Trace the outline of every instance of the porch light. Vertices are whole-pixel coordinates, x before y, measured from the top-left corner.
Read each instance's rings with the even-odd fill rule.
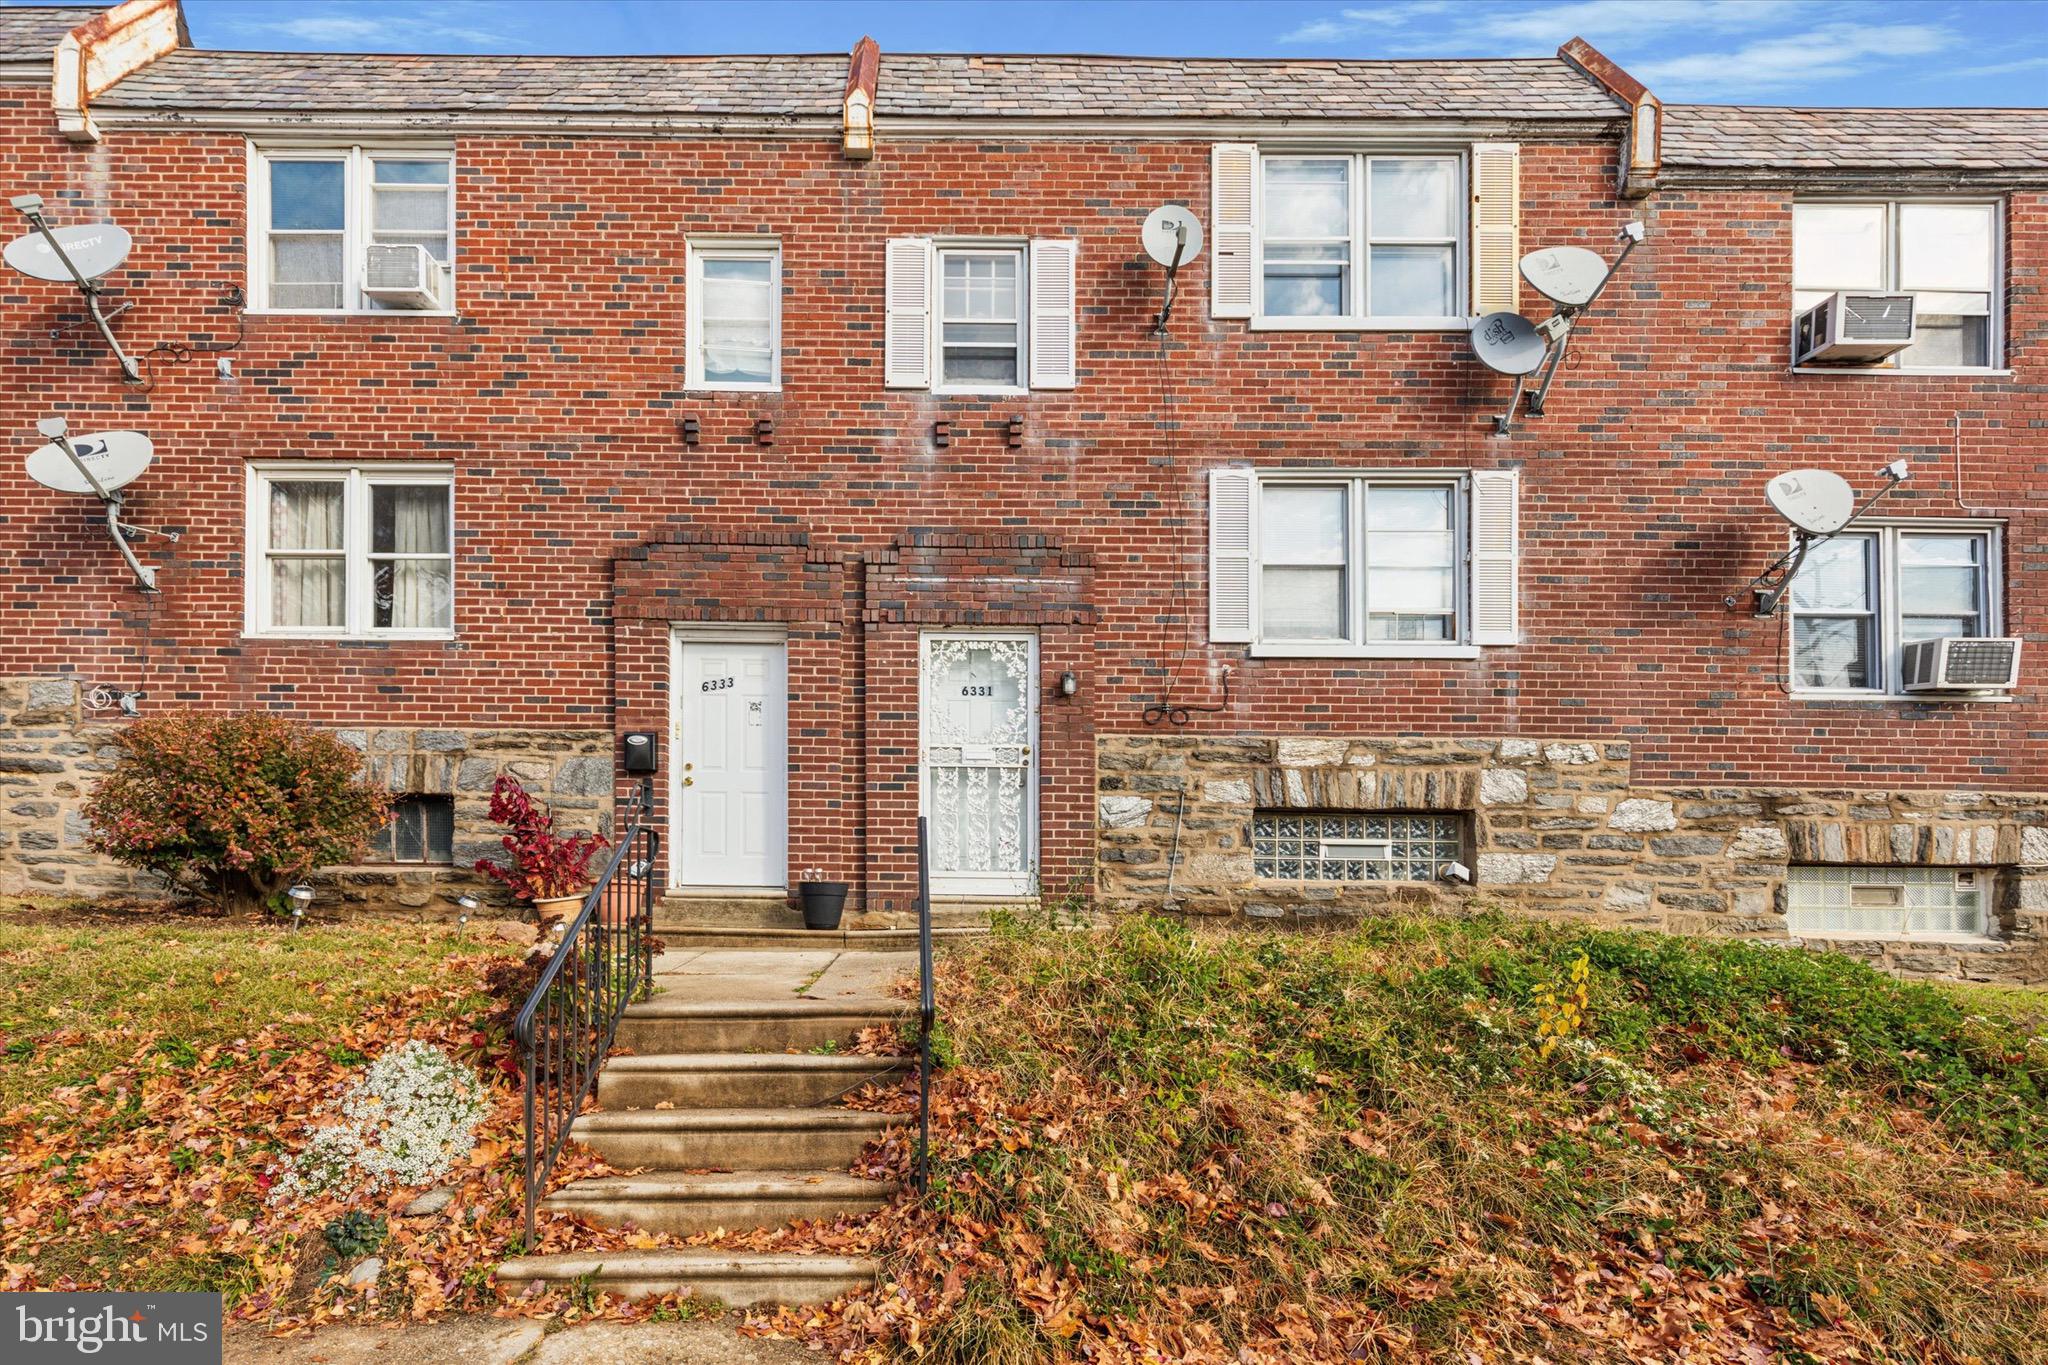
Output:
[[[1078,677],[1075,671],[1065,671],[1060,675],[1059,688],[1062,697],[1073,697],[1078,691]]]

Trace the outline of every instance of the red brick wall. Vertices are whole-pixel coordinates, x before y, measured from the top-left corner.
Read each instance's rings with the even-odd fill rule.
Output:
[[[1180,702],[1214,703],[1222,669],[1234,669],[1231,707],[1191,721],[1215,733],[1563,734],[1631,740],[1638,782],[2040,786],[2048,724],[2032,686],[2011,706],[1794,702],[1781,692],[1783,627],[1721,605],[1782,543],[1760,493],[1771,471],[1818,463],[1868,488],[1878,465],[1903,454],[1916,466],[1892,513],[1956,513],[1951,417],[1960,412],[1968,498],[2008,509],[2007,627],[2038,640],[2048,631],[2048,472],[2038,391],[2048,201],[2012,197],[2008,378],[1795,377],[1786,366],[1791,190],[1670,192],[1643,206],[1613,202],[1611,146],[1524,144],[1525,245],[1578,242],[1609,252],[1619,223],[1643,215],[1652,235],[1581,335],[1546,416],[1490,436],[1507,384],[1467,359],[1462,336],[1260,332],[1207,318],[1206,260],[1187,273],[1170,343],[1148,336],[1161,280],[1136,243],[1143,214],[1168,198],[1207,208],[1207,145],[889,142],[871,164],[845,163],[827,143],[460,137],[459,318],[251,318],[229,382],[205,358],[157,366],[153,393],[124,391],[96,339],[48,340],[73,303],[58,287],[0,278],[0,411],[24,454],[38,417],[62,411],[78,430],[132,424],[156,438],[160,462],[134,489],[132,520],[182,528],[181,544],[145,543],[165,591],[144,609],[86,502],[0,475],[0,631],[14,674],[63,673],[148,688],[150,705],[271,706],[334,722],[502,724],[666,729],[666,619],[737,619],[831,601],[792,626],[793,865],[864,871],[883,897],[900,896],[915,789],[914,623],[865,619],[862,556],[888,551],[911,527],[1042,538],[1078,565],[1092,559],[1085,623],[1041,621],[1044,673],[1081,675],[1075,703],[1046,688],[1046,884],[1093,842],[1086,773],[1094,732],[1133,731],[1172,675]],[[1522,466],[1524,644],[1468,662],[1257,660],[1205,643],[1205,467],[1241,460],[1388,467]],[[303,643],[242,638],[244,459],[452,460],[457,472],[457,639],[451,643]],[[110,281],[136,305],[117,325],[131,345],[234,333],[218,286],[243,283],[244,144],[230,135],[122,133],[83,149],[50,136],[41,89],[0,89],[0,180],[44,195],[60,223],[103,211],[136,233],[133,268]],[[1080,238],[1080,387],[1001,401],[944,399],[881,388],[882,242],[914,232]],[[774,396],[683,393],[684,233],[774,233],[785,248],[784,392]],[[774,533],[781,581],[755,597],[757,566],[712,572],[672,541],[701,530]],[[706,601],[661,595],[690,573],[712,586]],[[703,443],[686,449],[673,424],[699,416]],[[757,415],[776,419],[774,447],[753,443]],[[1002,437],[1011,414],[1027,419],[1021,450]],[[937,418],[955,424],[949,450],[929,439]]]

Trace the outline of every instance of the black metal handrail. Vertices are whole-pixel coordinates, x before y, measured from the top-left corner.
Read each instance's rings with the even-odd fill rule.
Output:
[[[933,977],[933,941],[930,897],[927,817],[920,816],[918,822],[918,890],[917,895],[920,990],[919,1083],[918,1138],[914,1161],[913,1178],[916,1191],[921,1195],[927,1191],[929,1180],[929,1157],[931,1038],[935,1020],[935,993]]]
[[[651,812],[652,784],[648,779],[625,808],[626,830],[617,840],[608,863],[575,916],[562,927],[560,941],[512,1027],[525,1058],[525,1225],[528,1250],[535,1240],[537,1203],[579,1112],[592,1093],[626,1007],[644,992],[652,978],[652,918],[660,838],[645,822]]]

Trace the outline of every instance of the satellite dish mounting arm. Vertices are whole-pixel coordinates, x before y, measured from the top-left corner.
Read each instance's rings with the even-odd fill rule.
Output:
[[[1762,619],[1774,615],[1799,574],[1811,548],[1840,536],[1882,498],[1908,477],[1904,461],[1895,461],[1880,471],[1887,482],[1863,502],[1840,528],[1826,534],[1795,530],[1795,543],[1741,590],[1724,598],[1724,605],[1732,610],[1745,592],[1755,595],[1755,615]]]
[[[43,434],[62,450],[102,502],[109,532],[122,557],[145,592],[157,592],[155,568],[140,563],[129,544],[131,537],[140,533],[119,521],[122,502],[121,492],[107,489],[92,469],[80,456],[69,440],[63,421],[60,417],[39,424]],[[175,535],[168,532],[159,532],[174,539]]]
[[[37,195],[23,195],[11,202],[26,218],[33,229],[43,237],[50,249],[63,264],[82,294],[90,318],[117,359],[125,382],[140,383],[142,378],[138,363],[129,356],[116,338],[106,315],[102,313],[99,303],[101,287],[98,281],[84,277],[48,225],[42,213],[42,199]]]
[[[1543,416],[1547,394],[1568,347],[1575,318],[1593,305],[1631,253],[1644,240],[1645,230],[1642,221],[1631,221],[1620,230],[1626,244],[1608,268],[1584,303],[1559,307],[1555,315],[1538,326],[1548,333],[1552,342],[1551,353],[1543,369],[1543,376],[1534,394],[1529,397],[1529,413],[1534,416]]]
[[[1173,258],[1167,266],[1162,306],[1152,330],[1155,336],[1165,334],[1175,300],[1177,271],[1185,255],[1187,243],[1187,231],[1184,223],[1176,225],[1176,246]]]

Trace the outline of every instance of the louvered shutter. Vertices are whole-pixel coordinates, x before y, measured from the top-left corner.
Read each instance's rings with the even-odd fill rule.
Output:
[[[1474,471],[1471,477],[1470,552],[1472,642],[1479,645],[1511,645],[1519,642],[1518,581],[1518,472],[1513,470]]]
[[[1036,389],[1072,389],[1076,384],[1077,244],[1070,240],[1047,240],[1031,242],[1028,283],[1030,300],[1029,387]]]
[[[1254,312],[1255,292],[1257,147],[1250,144],[1215,144],[1212,149],[1211,275],[1212,291],[1211,315],[1215,318],[1250,318]]]
[[[930,388],[932,378],[931,340],[933,253],[930,238],[894,238],[887,241],[885,279],[885,386],[896,388]]]
[[[1519,311],[1519,146],[1511,143],[1479,143],[1472,146],[1472,255],[1470,271],[1473,313],[1481,315],[1497,311]]]
[[[1209,638],[1212,643],[1250,642],[1253,637],[1252,602],[1252,577],[1256,554],[1254,511],[1254,476],[1248,469],[1225,469],[1210,472],[1209,524],[1210,538],[1209,591]]]

